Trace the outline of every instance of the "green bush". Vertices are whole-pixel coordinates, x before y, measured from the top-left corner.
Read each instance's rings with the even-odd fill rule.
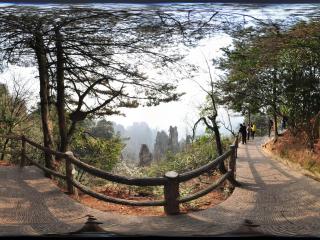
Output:
[[[96,138],[84,133],[79,131],[74,138],[71,145],[71,148],[77,157],[79,157],[82,161],[101,169],[108,171],[112,170],[112,169],[117,163],[120,159],[121,153],[122,148],[123,149],[124,145],[119,137],[113,137],[109,139]]]
[[[150,167],[146,167],[141,170],[145,173],[145,175],[152,177],[159,176],[163,176],[166,172],[171,171],[175,171],[181,173],[197,168],[207,163],[211,160],[216,159],[217,155],[216,147],[214,137],[210,135],[204,135],[195,140],[194,142],[186,146],[184,150],[176,154],[169,152],[167,153],[165,158],[158,162],[154,162]],[[228,139],[223,139],[223,146],[229,146],[232,142]]]

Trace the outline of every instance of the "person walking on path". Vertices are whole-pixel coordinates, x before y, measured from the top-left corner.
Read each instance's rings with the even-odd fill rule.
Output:
[[[251,126],[251,129],[252,139],[254,139],[254,137],[256,130],[256,125],[254,122]]]
[[[282,130],[285,130],[286,128],[287,123],[288,119],[288,117],[287,116],[283,116],[282,123]]]
[[[250,139],[251,131],[251,126],[249,122],[246,128],[247,132],[247,139],[249,140]]]
[[[240,133],[241,133],[242,139],[242,144],[246,144],[247,132],[246,126],[244,124],[240,124],[239,134]]]

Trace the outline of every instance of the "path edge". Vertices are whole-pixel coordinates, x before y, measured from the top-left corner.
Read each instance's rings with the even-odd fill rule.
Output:
[[[290,167],[291,169],[296,171],[307,177],[308,177],[316,181],[320,182],[320,174],[312,172],[304,168],[299,164],[291,161],[287,158],[281,157],[273,153],[265,147],[265,145],[275,140],[272,138],[269,140],[264,142],[261,146],[262,151],[271,159],[282,163],[286,166]]]

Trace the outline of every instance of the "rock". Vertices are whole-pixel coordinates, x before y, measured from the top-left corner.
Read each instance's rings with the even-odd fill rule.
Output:
[[[192,143],[192,136],[191,135],[187,135],[186,138],[186,145],[188,145]]]
[[[146,144],[142,144],[140,149],[139,156],[139,166],[147,166],[151,164],[152,160],[152,155],[149,150],[148,146]]]
[[[178,131],[176,126],[174,127],[170,126],[169,131],[169,137],[166,132],[162,131],[157,133],[156,139],[154,147],[154,159],[157,161],[162,160],[160,159],[164,158],[168,151],[169,151],[174,154],[179,152],[180,151],[178,139]]]
[[[154,159],[157,161],[161,160],[161,158],[163,158],[167,152],[168,148],[169,137],[168,136],[165,131],[160,131],[162,132],[157,132],[156,141],[155,140],[154,151]]]
[[[177,127],[174,127],[170,126],[169,131],[168,148],[168,150],[172,152],[173,153],[177,153],[179,151],[178,134]]]

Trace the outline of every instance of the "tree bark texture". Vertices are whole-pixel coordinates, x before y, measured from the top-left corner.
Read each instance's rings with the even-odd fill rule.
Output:
[[[47,61],[45,48],[43,38],[40,32],[35,37],[35,51],[38,64],[39,77],[40,83],[40,99],[41,117],[43,133],[43,140],[44,146],[52,149],[53,148],[52,125],[50,120],[49,111],[50,111],[49,106],[49,78]],[[45,166],[50,169],[52,169],[53,163],[53,158],[51,154],[45,152]]]
[[[66,152],[68,149],[67,125],[66,121],[65,110],[65,94],[64,73],[64,59],[63,55],[62,40],[63,42],[62,36],[58,29],[57,28],[55,32],[56,42],[56,52],[57,60],[56,65],[57,73],[57,99],[56,106],[58,117],[58,122],[60,139],[59,150],[61,152]]]

